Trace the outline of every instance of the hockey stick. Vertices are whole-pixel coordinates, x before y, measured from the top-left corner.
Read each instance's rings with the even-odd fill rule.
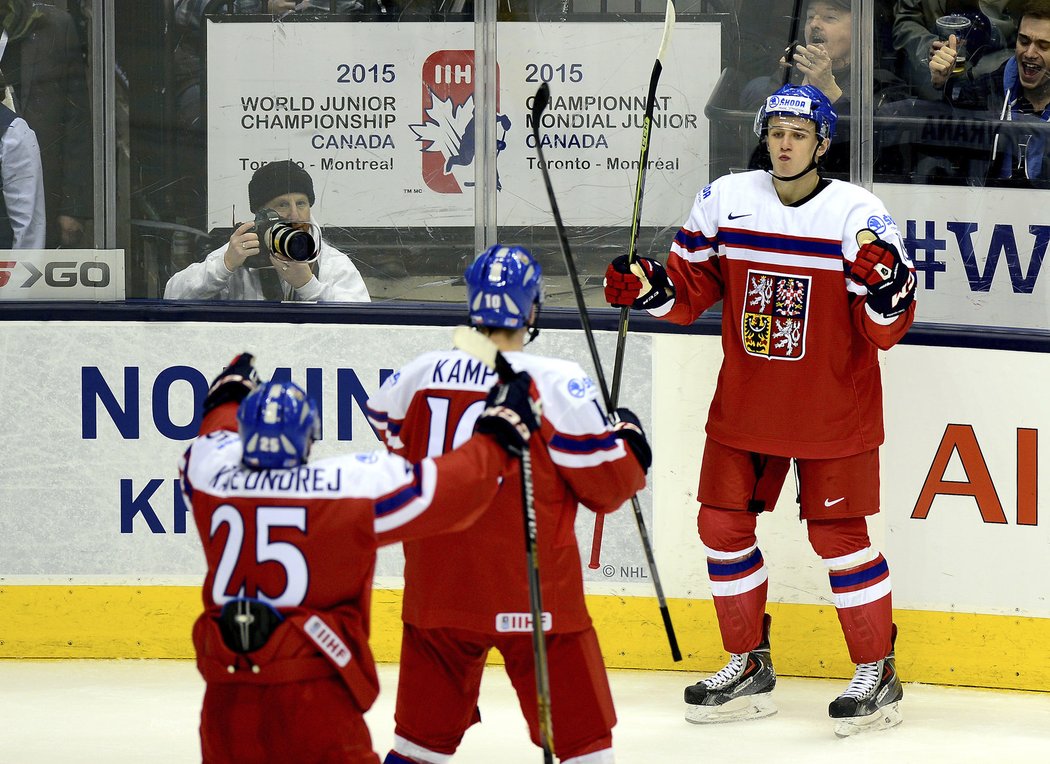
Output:
[[[553,764],[553,739],[549,674],[545,639],[543,633],[543,609],[540,583],[537,536],[537,524],[534,500],[530,453],[527,446],[520,455],[521,487],[525,532],[525,541],[528,569],[528,578],[537,697],[538,723],[539,733],[545,764]],[[453,345],[478,359],[496,372],[502,382],[508,382],[515,376],[515,372],[493,342],[486,336],[466,326],[460,326],[453,331]]]
[[[800,22],[802,0],[795,0],[792,13],[788,44],[785,50],[785,60],[787,64],[784,75],[782,85],[787,85],[790,79],[791,73],[791,69]]]
[[[630,240],[627,257],[628,264],[633,263],[637,255],[637,235],[640,222],[647,162],[649,153],[649,140],[653,116],[657,86],[663,68],[662,59],[669,43],[675,19],[675,10],[672,0],[667,0],[663,32],[661,43],[651,75],[645,106],[640,154],[640,161],[636,182]],[[630,308],[626,306],[621,307],[614,364],[610,404],[614,407],[618,404]],[[596,515],[589,564],[590,569],[598,569],[604,524],[604,515]]]
[[[606,410],[612,415],[611,401],[606,383],[575,266],[545,160],[539,134],[540,117],[550,101],[550,91],[547,83],[542,83],[534,98],[531,111],[532,121],[532,130],[540,166],[556,226],[561,250],[573,289],[581,322],[584,331]],[[653,581],[658,602],[674,661],[681,661],[681,656],[659,577],[653,552],[637,496],[633,496],[631,502],[640,538]]]

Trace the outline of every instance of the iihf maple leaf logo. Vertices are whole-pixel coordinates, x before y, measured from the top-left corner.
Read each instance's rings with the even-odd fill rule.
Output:
[[[425,110],[425,121],[421,124],[409,124],[418,141],[423,144],[420,152],[439,155],[444,160],[443,175],[453,175],[460,187],[474,187],[475,129],[475,109],[473,93],[461,104],[456,104],[452,97],[443,98],[428,86],[432,106]],[[511,124],[509,118],[497,113],[497,155],[506,148],[505,135]],[[497,190],[501,190],[502,186],[497,173]]]
[[[453,166],[469,164],[473,158],[473,141],[474,99],[472,94],[464,104],[457,106],[451,97],[444,99],[428,88],[432,102],[431,108],[426,109],[424,124],[409,126],[423,145],[422,152],[435,152],[443,154],[446,159],[444,173],[450,173]],[[470,133],[467,142],[470,156],[464,160],[464,136]]]
[[[421,123],[409,125],[420,145],[422,179],[431,191],[444,194],[460,194],[475,185],[474,163],[476,150],[475,131],[475,100],[474,95],[475,73],[473,50],[437,50],[427,57],[421,69]],[[496,69],[497,92],[496,111],[497,131],[496,154],[506,148],[505,137],[511,121],[499,112],[499,65]],[[497,191],[502,186],[497,175]]]

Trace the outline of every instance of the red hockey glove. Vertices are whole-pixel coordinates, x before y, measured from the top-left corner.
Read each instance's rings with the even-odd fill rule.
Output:
[[[611,305],[623,307],[627,306],[640,310],[650,310],[658,308],[668,303],[674,298],[675,292],[663,265],[657,261],[647,258],[637,258],[632,264],[628,264],[627,256],[619,256],[607,268],[604,284],[606,301]]]
[[[892,243],[877,239],[860,246],[855,262],[851,264],[849,276],[856,282],[865,286],[868,291],[867,304],[872,310],[886,318],[894,318],[907,310],[914,298],[916,284],[914,275],[903,262],[897,249]]]
[[[251,393],[259,385],[259,379],[253,364],[253,356],[249,353],[242,353],[232,359],[228,366],[213,381],[205,399],[203,406],[204,414],[222,404],[231,401],[239,403]]]
[[[652,463],[652,451],[638,418],[633,412],[626,408],[617,408],[610,418],[613,423],[613,436],[623,439],[636,456],[644,471],[647,473]]]
[[[519,372],[510,382],[497,384],[490,391],[485,401],[486,406],[475,425],[475,431],[490,435],[509,453],[515,456],[520,456],[526,448],[532,432],[539,428],[542,408],[537,392],[528,372]]]

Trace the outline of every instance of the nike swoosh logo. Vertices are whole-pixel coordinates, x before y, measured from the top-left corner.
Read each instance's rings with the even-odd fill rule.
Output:
[[[829,508],[843,501],[844,501],[845,497],[841,497],[833,500],[829,499],[825,499],[824,504],[825,507]]]
[[[752,213],[747,213],[735,215],[731,213],[727,216],[729,220],[734,220],[752,215]]]

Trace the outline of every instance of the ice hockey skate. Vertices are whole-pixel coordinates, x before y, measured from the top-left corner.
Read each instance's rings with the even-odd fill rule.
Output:
[[[892,646],[887,658],[872,663],[858,664],[853,678],[847,689],[829,705],[829,715],[835,722],[835,734],[840,737],[847,737],[865,732],[889,729],[903,721],[897,704],[903,696],[903,690],[895,666],[894,650]],[[891,642],[895,643],[897,630],[894,624]]]
[[[685,689],[684,697],[687,705],[684,719],[695,724],[717,723],[762,718],[776,713],[777,709],[770,696],[777,680],[770,656],[769,634],[771,618],[765,614],[763,628],[763,639],[756,648],[744,654],[731,654],[729,663],[717,673]]]

